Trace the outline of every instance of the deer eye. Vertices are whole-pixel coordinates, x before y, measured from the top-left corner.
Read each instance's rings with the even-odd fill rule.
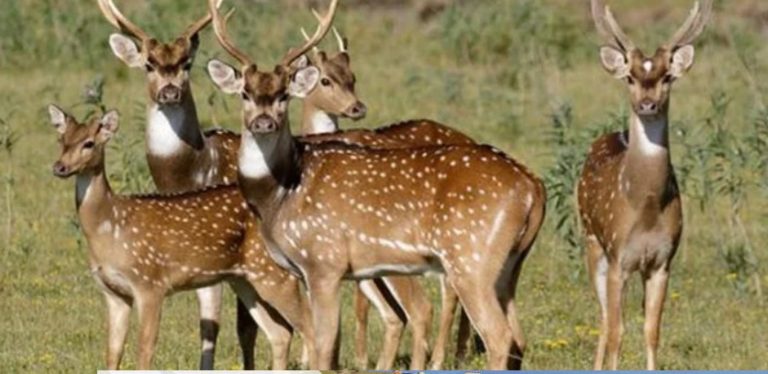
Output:
[[[85,142],[82,147],[84,149],[91,149],[95,146],[95,142],[91,140],[89,140]]]
[[[635,81],[631,76],[627,76],[626,80],[629,85],[634,85]]]
[[[322,78],[321,80],[321,84],[326,87],[331,85],[331,81],[327,78]]]
[[[186,61],[183,66],[183,69],[187,71],[191,70],[193,66],[193,61],[190,59]]]
[[[250,99],[250,95],[246,92],[245,91],[241,93],[241,96],[242,100],[247,101],[251,100]]]
[[[670,76],[669,74],[664,76],[663,81],[664,84],[668,84],[671,83],[673,78],[671,74]]]
[[[290,96],[286,93],[284,94],[283,94],[278,98],[279,102],[284,102],[288,101],[289,97]]]
[[[155,69],[151,64],[147,63],[146,65],[145,63],[145,68],[148,73],[150,73],[154,71]]]

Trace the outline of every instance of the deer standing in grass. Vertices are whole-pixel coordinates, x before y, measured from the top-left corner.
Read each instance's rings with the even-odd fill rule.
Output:
[[[310,313],[299,279],[275,264],[262,243],[259,224],[236,186],[221,186],[198,192],[165,196],[120,196],[112,191],[106,178],[104,156],[106,144],[118,129],[118,114],[113,111],[82,125],[56,106],[49,106],[52,125],[58,130],[62,153],[52,169],[56,176],[64,178],[76,175],[76,201],[79,220],[88,243],[90,268],[106,299],[109,329],[107,363],[108,369],[117,369],[120,364],[132,306],[137,305],[140,323],[138,368],[149,369],[156,342],[163,299],[174,292],[205,287],[228,280],[250,314],[265,331],[273,349],[273,369],[286,369],[292,325],[307,336],[309,354],[313,356]]]
[[[412,148],[436,145],[474,144],[472,139],[451,128],[430,120],[413,120],[373,130],[362,129],[340,130],[338,123],[339,116],[359,120],[365,116],[368,108],[354,95],[356,78],[352,70],[347,41],[333,28],[339,51],[332,56],[318,49],[313,49],[311,65],[317,68],[320,80],[303,100],[302,142],[313,143],[336,141],[380,149]],[[355,360],[359,369],[367,369],[367,315],[372,301],[384,321],[385,330],[384,338],[376,369],[385,370],[393,367],[404,323],[409,323],[413,333],[410,368],[416,370],[425,369],[432,305],[418,279],[404,276],[392,276],[373,280],[360,280],[355,290],[355,313],[356,323],[355,346]],[[441,366],[457,300],[451,289],[447,288],[445,292],[438,336],[433,353],[432,367],[437,369]],[[309,68],[310,60],[305,54],[294,64],[294,68]],[[462,330],[467,330],[468,321],[462,324]],[[310,39],[302,27],[302,33],[306,40]],[[466,316],[462,313],[462,322],[466,321]]]
[[[250,58],[228,40],[224,21],[218,14],[214,0],[210,0],[215,32],[221,44],[242,66],[239,70],[216,59],[208,63],[209,75],[222,92],[240,96],[243,102],[243,125],[239,155],[239,185],[249,204],[263,221],[262,231],[269,251],[280,264],[302,276],[308,289],[312,307],[318,367],[324,370],[332,366],[339,328],[341,280],[346,279],[367,279],[396,274],[411,275],[432,271],[444,272],[489,351],[488,366],[497,370],[519,365],[524,345],[514,301],[515,287],[522,261],[534,241],[543,218],[545,197],[542,183],[521,165],[493,148],[485,146],[456,146],[382,150],[331,143],[302,145],[291,136],[287,115],[287,105],[291,97],[304,98],[318,81],[317,70],[292,68],[292,63],[317,44],[330,29],[338,1],[334,0],[315,33],[302,47],[290,50],[272,71],[260,71]]]
[[[210,23],[210,15],[191,25],[177,40],[170,44],[159,43],[124,16],[112,1],[100,0],[99,4],[103,14],[118,29],[138,41],[139,46],[126,36],[115,34],[110,37],[110,44],[115,55],[129,66],[146,70],[149,83],[150,102],[148,111],[150,119],[147,128],[147,155],[152,175],[159,190],[164,193],[196,190],[205,186],[231,182],[236,178],[235,154],[239,144],[239,137],[234,134],[218,130],[201,133],[191,89],[189,74],[199,42],[197,33]],[[314,125],[314,129],[306,127],[308,133],[318,133],[318,123],[325,125],[332,121],[334,131],[338,130],[337,119],[341,116],[359,120],[367,110],[354,93],[354,76],[349,67],[349,57],[346,51],[346,42],[339,38],[341,53],[330,57],[318,52],[316,63],[326,80],[305,99],[305,122]],[[449,144],[463,141],[462,135],[427,121],[392,126],[384,131],[390,136],[386,139],[372,137],[369,131],[353,131],[333,135],[334,139],[360,144],[399,146],[406,140],[435,138],[436,142]],[[426,304],[421,290],[408,279],[389,282],[402,289],[395,298],[402,300],[414,331],[413,368],[422,368],[427,345],[430,305]],[[212,369],[220,308],[220,286],[215,286],[198,292],[201,308],[201,331],[203,346],[200,369]],[[364,286],[388,322],[385,347],[376,368],[385,369],[392,366],[402,325],[398,313],[389,306],[380,290],[371,283]],[[246,310],[238,301],[238,334],[243,354],[245,369],[254,369],[253,349],[257,330]],[[327,140],[321,137],[306,139],[312,142]]]
[[[235,134],[219,130],[202,132],[190,81],[190,74],[199,44],[199,33],[210,24],[211,16],[207,14],[187,28],[177,39],[170,43],[163,43],[152,37],[123,15],[112,0],[97,0],[104,17],[123,34],[112,34],[108,40],[113,53],[129,67],[144,70],[147,78],[149,99],[147,110],[146,143],[146,155],[151,175],[159,193],[176,193],[198,190],[207,186],[236,182],[236,155],[239,137]],[[219,329],[222,289],[221,284],[196,290],[200,308],[200,323],[202,346],[200,369],[213,370],[216,341]],[[238,303],[238,335],[243,352],[246,369],[253,369],[253,351],[257,328],[245,309]]]
[[[645,293],[644,305],[647,369],[657,369],[656,355],[662,314],[671,263],[678,245],[683,225],[680,194],[670,159],[668,128],[671,85],[692,67],[694,60],[693,42],[706,26],[711,10],[711,1],[705,1],[702,6],[697,2],[683,26],[651,56],[647,56],[637,48],[621,29],[608,7],[598,0],[591,0],[592,14],[598,30],[608,44],[600,49],[602,64],[611,75],[627,83],[630,92],[631,112],[628,132],[613,133],[601,137],[592,145],[578,185],[579,212],[587,237],[587,260],[590,276],[596,289],[602,313],[601,333],[595,358],[595,369],[601,369],[607,352],[609,369],[617,369],[622,335],[622,302],[626,283],[632,272],[639,271],[642,277]]]

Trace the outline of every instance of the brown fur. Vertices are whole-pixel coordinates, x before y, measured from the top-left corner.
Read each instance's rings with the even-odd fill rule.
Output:
[[[274,367],[285,368],[287,363],[287,349],[292,325],[303,331],[309,322],[305,300],[297,279],[275,264],[260,240],[260,225],[248,208],[237,187],[231,186],[212,188],[200,192],[174,195],[119,196],[111,190],[104,171],[104,152],[106,141],[101,139],[102,123],[92,118],[87,125],[80,125],[69,115],[61,136],[62,153],[56,167],[65,167],[68,175],[77,174],[87,188],[77,193],[79,219],[89,245],[89,260],[91,269],[107,300],[110,316],[107,367],[117,369],[120,363],[130,307],[135,303],[140,311],[139,368],[149,369],[157,335],[162,299],[177,291],[205,287],[223,281],[231,281],[237,292],[258,317],[264,319],[274,341],[283,351],[275,352]],[[84,149],[84,143],[93,141],[97,144],[90,150]],[[275,318],[270,310],[276,310],[283,316]]]

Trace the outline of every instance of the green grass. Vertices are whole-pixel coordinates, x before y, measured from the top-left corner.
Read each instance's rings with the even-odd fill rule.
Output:
[[[408,118],[432,118],[461,129],[482,142],[493,143],[548,178],[551,199],[549,217],[531,256],[527,259],[518,288],[520,315],[529,345],[524,367],[532,369],[589,369],[597,339],[598,307],[584,273],[578,229],[572,222],[571,181],[594,133],[624,126],[618,119],[627,111],[626,88],[603,72],[598,63],[597,40],[584,2],[557,0],[481,0],[451,9],[423,24],[410,4],[396,7],[343,6],[337,25],[350,38],[353,66],[359,78],[358,92],[371,110],[368,118],[355,126],[375,127]],[[107,158],[113,186],[126,193],[151,190],[143,156],[144,77],[141,72],[128,70],[106,47],[111,29],[92,4],[73,0],[32,0],[5,4],[0,17],[0,201],[0,372],[91,372],[104,365],[105,309],[98,288],[88,273],[86,247],[76,228],[72,181],[56,181],[49,170],[59,151],[45,112],[47,103],[57,103],[82,116],[93,108],[83,104],[82,89],[99,77],[105,78],[105,104],[123,113],[123,127]],[[716,22],[698,43],[696,66],[674,87],[672,113],[673,159],[684,189],[686,223],[683,241],[675,262],[663,324],[660,363],[664,369],[768,369],[766,296],[758,297],[756,283],[768,284],[768,226],[767,115],[764,98],[768,90],[768,50],[759,16],[768,6],[757,0],[718,1]],[[312,27],[312,17],[305,9],[278,2],[227,1],[239,7],[231,27],[234,37],[264,66],[275,63],[287,47],[300,42],[299,26]],[[192,293],[184,293],[166,300],[155,366],[159,368],[196,368],[199,354],[196,303]],[[689,2],[616,0],[616,13],[629,33],[648,50],[669,35],[685,16]],[[213,55],[226,58],[207,30],[192,76],[201,119],[238,131],[240,102],[217,93],[202,69]],[[202,1],[125,2],[126,13],[151,32],[169,39],[203,13]],[[641,286],[633,279],[625,310],[626,329],[622,368],[644,368],[642,333]],[[216,368],[237,368],[240,361],[235,337],[233,296],[227,293]],[[349,296],[345,297],[342,363],[352,364],[352,316]],[[373,317],[369,350],[373,361],[380,347],[381,324]],[[124,368],[135,367],[135,335],[130,335]],[[268,363],[268,347],[260,336],[257,362],[262,368]],[[566,123],[559,136],[553,135],[555,116]],[[400,366],[407,364],[408,344],[402,344]],[[438,297],[435,280],[426,280],[435,301]],[[483,359],[476,356],[462,366],[478,367]]]

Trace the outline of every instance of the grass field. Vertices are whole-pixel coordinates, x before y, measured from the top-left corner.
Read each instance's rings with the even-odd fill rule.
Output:
[[[452,6],[428,20],[420,20],[417,6],[407,1],[387,1],[387,6],[343,5],[337,25],[348,37],[360,96],[371,109],[368,118],[355,126],[375,127],[403,119],[432,118],[467,132],[478,140],[498,146],[547,178],[550,198],[548,219],[531,256],[527,259],[518,288],[520,316],[529,345],[524,365],[528,369],[589,369],[597,339],[598,307],[582,264],[579,229],[573,222],[572,180],[595,133],[624,127],[628,101],[624,85],[611,79],[598,64],[597,37],[588,16],[587,1],[553,0],[474,0]],[[104,104],[123,113],[122,130],[107,157],[112,186],[125,193],[152,191],[143,155],[145,80],[141,72],[128,70],[108,49],[107,37],[113,31],[90,0],[29,0],[5,2],[0,17],[0,284],[0,372],[93,372],[104,365],[106,306],[87,268],[86,245],[77,230],[72,181],[58,181],[49,170],[59,151],[44,106],[55,102],[81,116],[95,109],[82,98],[86,86],[104,79]],[[768,317],[765,285],[768,281],[768,151],[768,3],[756,0],[716,1],[716,20],[698,42],[696,66],[674,88],[672,109],[673,157],[684,192],[685,232],[673,269],[663,323],[659,361],[663,369],[768,369]],[[300,42],[299,26],[313,27],[311,13],[289,1],[230,1],[239,10],[231,22],[233,35],[264,67],[276,62],[286,48]],[[166,301],[155,365],[162,369],[196,368],[199,354],[196,303],[193,293],[178,294]],[[619,0],[611,2],[627,32],[649,51],[681,25],[692,1]],[[202,69],[209,57],[226,57],[206,30],[192,77],[201,118],[206,122],[238,131],[240,103],[217,93]],[[204,12],[203,1],[121,1],[127,14],[152,33],[168,40]],[[625,309],[626,332],[621,367],[644,368],[640,282],[632,282]],[[234,299],[227,293],[216,368],[237,369],[240,361],[234,328]],[[342,361],[345,366],[352,366],[352,318],[350,298],[345,296]],[[369,341],[370,359],[376,360],[382,327],[374,316]],[[135,368],[135,336],[129,336],[124,368]],[[270,351],[261,336],[257,353],[259,366],[266,367]],[[401,344],[399,365],[406,368],[408,344]],[[473,357],[461,367],[481,367],[484,358]],[[437,302],[437,284],[426,279]]]

